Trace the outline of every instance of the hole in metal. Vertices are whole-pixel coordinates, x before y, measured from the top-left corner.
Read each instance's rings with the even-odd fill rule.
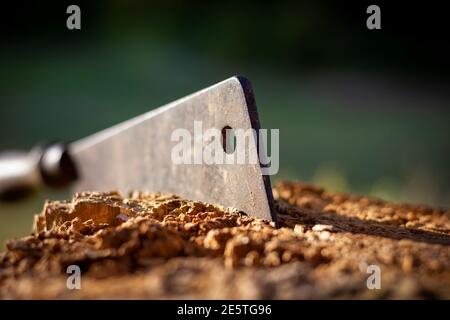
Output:
[[[229,126],[225,126],[222,130],[222,144],[223,148],[226,153],[230,154],[234,152],[236,147],[236,137],[233,129]]]

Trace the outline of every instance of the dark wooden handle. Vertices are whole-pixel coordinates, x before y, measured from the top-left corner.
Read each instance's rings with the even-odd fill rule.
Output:
[[[69,155],[66,145],[62,143],[57,143],[49,145],[35,148],[29,152],[19,151],[0,153],[0,199],[5,200],[18,200],[32,191],[45,186],[54,187],[62,187],[67,185],[76,180],[77,174],[75,165]]]

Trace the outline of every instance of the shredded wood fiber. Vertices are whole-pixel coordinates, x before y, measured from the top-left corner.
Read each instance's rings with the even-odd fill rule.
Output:
[[[296,182],[281,182],[273,189],[281,228],[275,228],[272,223],[215,205],[185,200],[172,195],[133,193],[126,198],[117,193],[78,193],[70,201],[48,201],[40,214],[36,216],[33,234],[22,239],[8,241],[5,252],[0,254],[0,299],[21,298],[32,299],[113,298],[190,298],[244,299],[375,298],[450,298],[450,210],[403,204],[397,205],[376,199],[327,192],[321,188]],[[69,290],[66,285],[67,276],[66,269],[69,265],[78,265],[82,272],[80,290]],[[367,268],[370,264],[379,266],[381,273],[381,290],[367,288]]]

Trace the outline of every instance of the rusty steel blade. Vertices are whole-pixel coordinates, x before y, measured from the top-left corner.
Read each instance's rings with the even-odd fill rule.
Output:
[[[84,191],[88,190],[103,191],[118,190],[125,193],[135,190],[152,192],[156,191],[172,193],[189,199],[220,204],[226,207],[232,207],[245,212],[250,215],[275,221],[272,193],[268,176],[262,175],[260,164],[174,164],[171,158],[172,149],[176,143],[170,139],[174,129],[185,128],[194,136],[194,121],[201,121],[204,129],[213,128],[221,130],[226,127],[248,129],[260,129],[253,91],[250,82],[242,77],[233,77],[186,97],[100,132],[71,144],[69,150],[77,165],[80,178],[74,186],[74,191]],[[247,151],[257,153],[256,148],[251,148]]]

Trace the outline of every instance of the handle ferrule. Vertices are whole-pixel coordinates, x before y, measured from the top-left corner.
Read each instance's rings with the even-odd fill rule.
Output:
[[[28,152],[22,151],[8,152],[0,154],[0,199],[5,200],[12,200],[20,198],[34,190],[44,186],[55,187],[62,187],[67,185],[77,179],[77,173],[75,165],[71,159],[66,145],[62,143],[55,143],[48,145],[35,148]]]

